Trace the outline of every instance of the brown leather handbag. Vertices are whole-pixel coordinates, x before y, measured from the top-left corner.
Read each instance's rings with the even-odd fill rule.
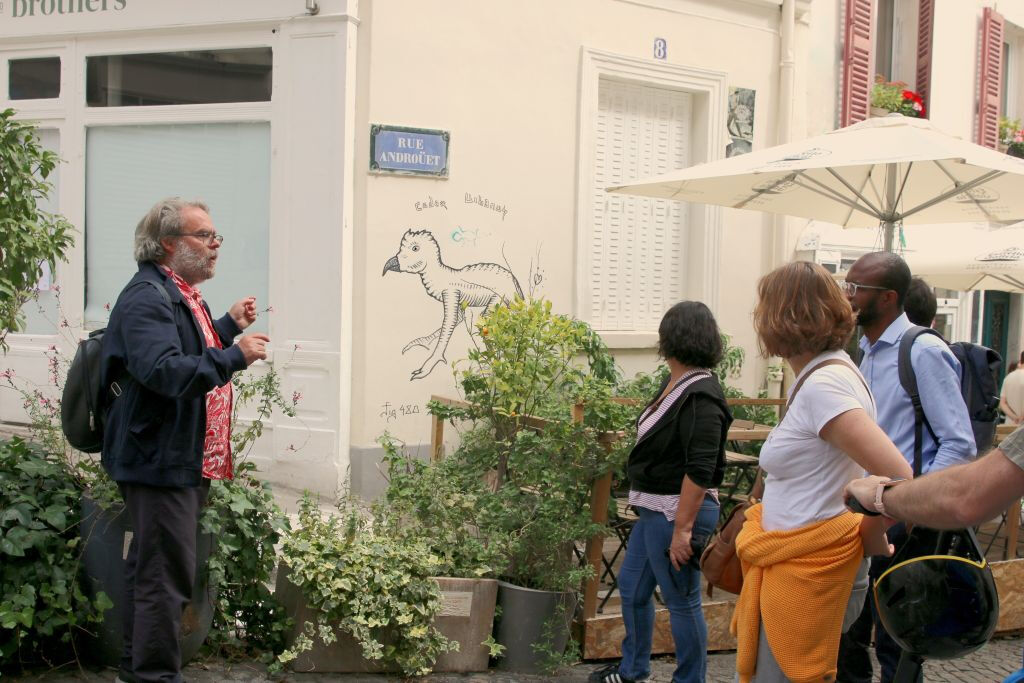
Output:
[[[744,524],[746,510],[759,501],[764,492],[763,471],[759,469],[749,500],[738,503],[732,510],[716,536],[709,542],[700,558],[700,568],[708,584],[708,595],[712,596],[713,588],[718,588],[736,594],[740,593],[743,583],[742,569],[740,560],[736,553],[735,541]],[[847,361],[836,359],[829,359],[818,364],[805,374],[793,389],[787,402],[787,408],[791,405],[803,383],[809,376],[822,367],[839,364],[855,367]]]
[[[743,584],[743,574],[740,560],[736,552],[735,541],[744,524],[746,510],[757,503],[763,490],[763,480],[760,468],[749,499],[734,506],[719,532],[708,544],[700,558],[700,568],[708,584],[708,596],[712,596],[713,588],[717,588],[739,595]]]

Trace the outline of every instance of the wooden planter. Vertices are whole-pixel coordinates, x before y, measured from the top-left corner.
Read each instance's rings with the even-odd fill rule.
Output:
[[[489,650],[481,644],[491,634],[497,597],[498,583],[495,579],[472,579],[436,577],[442,593],[442,607],[433,625],[447,638],[460,644],[458,651],[443,654],[434,665],[434,672],[471,672],[484,671],[488,668]],[[290,664],[292,670],[298,673],[316,672],[329,673],[388,673],[398,671],[377,661],[368,661],[362,655],[362,647],[348,633],[336,628],[337,641],[329,646],[315,640],[312,649],[302,653]],[[277,574],[276,593],[286,612],[295,621],[287,639],[288,645],[292,647],[306,620],[315,623],[316,615],[307,603],[300,589],[288,580],[289,568],[281,562]],[[390,641],[385,633],[381,641],[386,644]]]

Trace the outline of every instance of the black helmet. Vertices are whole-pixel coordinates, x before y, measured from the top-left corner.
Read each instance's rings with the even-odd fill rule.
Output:
[[[952,659],[973,652],[987,642],[994,632],[999,613],[998,598],[992,574],[972,530],[940,531],[916,527],[910,533],[907,541],[894,556],[889,569],[875,582],[874,593],[880,620],[888,633],[905,652],[927,658]]]

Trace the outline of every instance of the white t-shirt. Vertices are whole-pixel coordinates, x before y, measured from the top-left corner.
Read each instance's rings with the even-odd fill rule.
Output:
[[[821,353],[808,363],[794,383],[794,387],[807,372],[824,360],[835,358],[847,361],[851,365],[829,365],[814,372],[803,384],[781,423],[771,432],[760,453],[760,465],[768,474],[765,484],[762,526],[766,531],[793,529],[837,516],[844,512],[843,489],[849,481],[864,476],[864,471],[854,460],[818,436],[821,429],[835,417],[852,409],[863,408],[873,421],[876,417],[873,399],[848,355],[842,351]]]

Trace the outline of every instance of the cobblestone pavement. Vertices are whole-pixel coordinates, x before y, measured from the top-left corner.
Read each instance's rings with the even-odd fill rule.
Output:
[[[1021,666],[1024,638],[994,639],[979,651],[959,660],[925,662],[925,682],[930,683],[996,683]],[[568,683],[578,683],[586,681],[588,674],[602,665],[588,663],[578,665],[553,676],[533,676],[495,672],[461,675],[445,675],[437,674],[420,679],[426,683],[531,683],[545,681],[564,681]],[[213,662],[200,665],[190,665],[185,672],[188,683],[261,682],[269,680],[263,667],[243,663],[230,665],[223,662]],[[27,677],[4,677],[0,680],[23,681],[43,681],[47,683],[109,683],[114,680],[116,671],[111,670],[81,672],[56,671]],[[379,683],[402,680],[398,677],[378,675],[288,674],[278,680],[297,683],[324,683],[328,681],[341,681],[345,683]],[[735,653],[709,655],[707,682],[712,683],[731,683],[734,679]],[[651,683],[670,683],[673,666],[672,657],[663,657],[653,661]]]

